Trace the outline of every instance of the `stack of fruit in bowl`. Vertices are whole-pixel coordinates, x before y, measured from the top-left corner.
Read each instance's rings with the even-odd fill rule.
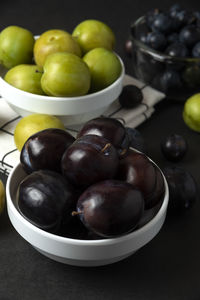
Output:
[[[159,168],[143,153],[131,147],[131,139],[130,130],[123,126],[118,120],[106,117],[99,117],[85,123],[75,138],[66,131],[58,128],[45,129],[34,134],[27,139],[22,148],[20,155],[20,164],[14,168],[9,177],[7,188],[7,203],[9,216],[17,231],[36,247],[46,252],[52,252],[31,239],[29,231],[28,237],[24,231],[28,228],[50,240],[55,240],[64,243],[77,243],[93,247],[97,241],[103,241],[100,248],[104,245],[111,247],[114,243],[124,245],[126,254],[131,253],[146,243],[158,233],[165,219],[168,201],[168,190],[165,178]],[[130,244],[127,249],[126,242],[122,243],[124,238],[128,240]],[[117,255],[119,260],[120,255],[114,252],[113,256]],[[84,250],[81,255],[88,255]],[[109,249],[106,255],[111,253]],[[19,225],[20,221],[24,226]]]
[[[169,98],[175,99],[183,101],[199,90],[200,78],[200,11],[190,11],[183,9],[180,5],[176,4],[171,7],[168,11],[162,11],[159,9],[155,9],[148,12],[131,25],[131,36],[133,57],[133,66],[136,76],[145,82],[166,93]]]
[[[29,30],[16,26],[10,26],[4,29],[0,35],[0,62],[6,69],[4,78],[0,78],[0,90],[1,94],[11,106],[15,110],[22,116],[32,113],[47,113],[62,116],[71,115],[75,115],[77,120],[81,114],[97,111],[98,116],[105,108],[117,98],[121,91],[124,72],[123,62],[114,51],[115,41],[115,36],[111,28],[101,21],[95,20],[85,20],[76,26],[71,34],[64,30],[59,29],[49,30],[34,38],[33,34]],[[92,118],[90,113],[88,118]]]

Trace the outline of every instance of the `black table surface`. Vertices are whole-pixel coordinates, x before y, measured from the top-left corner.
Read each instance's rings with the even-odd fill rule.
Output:
[[[9,220],[6,209],[0,219],[0,300],[31,300],[94,299],[98,300],[105,299],[172,300],[200,300],[200,204],[198,200],[193,209],[178,217],[167,217],[164,225],[159,233],[152,241],[130,257],[120,262],[108,266],[89,268],[74,267],[56,262],[40,254],[19,235],[12,226]],[[85,19],[91,18],[101,20],[111,26],[115,33],[117,40],[116,51],[124,61],[126,69],[126,73],[132,75],[131,61],[125,54],[124,45],[129,33],[130,23],[150,9],[156,7],[166,9],[175,2],[171,0],[156,1],[132,0],[115,1],[111,0],[101,1],[78,0],[62,1],[22,1],[2,0],[0,7],[0,30],[10,25],[17,25],[27,28],[35,34],[40,34],[46,30],[54,28],[60,28],[71,32],[78,23]],[[166,99],[156,106],[156,110],[150,119],[138,127],[147,142],[149,156],[161,167],[169,164],[162,155],[160,148],[160,142],[163,137],[174,132],[181,134],[187,139],[189,149],[183,160],[176,164],[191,172],[200,188],[200,178],[199,174],[200,160],[199,150],[200,142],[200,134],[190,130],[184,123],[182,117],[183,103],[177,103]],[[200,9],[200,4],[195,0],[178,2],[188,9]],[[6,178],[1,175],[1,179],[6,183]]]

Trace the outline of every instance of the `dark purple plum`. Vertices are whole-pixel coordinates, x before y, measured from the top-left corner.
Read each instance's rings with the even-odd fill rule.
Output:
[[[77,135],[77,138],[80,138],[81,136],[90,135],[96,135],[101,136],[107,139],[113,146],[117,148],[120,154],[123,154],[128,149],[129,145],[129,141],[125,128],[122,123],[118,120],[110,117],[97,117],[99,118],[92,119],[85,123]]]
[[[55,128],[49,128],[51,129],[46,129],[38,132],[34,134],[30,137],[28,139],[25,143],[21,151],[20,156],[20,160],[26,172],[30,173],[37,170],[44,169],[52,170],[54,171],[61,172],[61,167],[60,165],[62,156],[65,150],[74,142],[75,138],[71,134],[64,130]]]
[[[191,174],[186,170],[182,168],[174,166],[168,166],[164,168],[163,167],[163,172],[167,181],[169,189],[169,196],[168,213],[171,214],[181,214],[192,208],[195,203],[197,199],[198,195],[197,185],[195,180]]]
[[[146,155],[130,148],[126,156],[120,160],[119,165],[118,172],[116,178],[123,181],[127,182],[133,185],[133,187],[139,189],[142,193],[144,197],[145,204],[145,208],[149,208],[154,205],[156,205],[156,202],[159,201],[159,197],[154,199],[154,194],[157,182],[157,173],[156,169],[153,164]]]
[[[186,141],[184,137],[178,134],[171,134],[161,141],[161,150],[163,154],[168,160],[173,161],[178,161],[182,159],[187,151],[188,147],[187,141]]]
[[[103,237],[113,237],[123,235],[135,229],[143,213],[144,205],[144,200],[141,192],[130,184],[116,180],[106,180],[95,184],[86,189],[79,198],[77,204],[77,210],[72,214],[78,215],[85,226],[91,231]]]
[[[118,153],[116,149],[108,140],[101,136],[95,135],[84,135],[79,138],[70,146],[68,148],[63,155],[61,164],[62,168],[62,173],[70,182],[76,186],[85,187],[90,185],[96,182],[101,180],[110,179],[114,177],[117,171],[119,162],[119,157]]]
[[[71,216],[71,212],[75,207],[78,196],[75,191],[71,184],[60,174],[56,172],[48,170],[42,170],[33,172],[29,175],[23,179],[18,188],[17,199],[17,205],[20,212],[26,219],[36,226],[44,230],[53,231],[58,229],[61,223],[63,218],[70,220]]]
[[[123,108],[128,108],[126,109],[133,108],[134,108],[138,106],[142,102],[143,98],[143,94],[141,90],[137,86],[133,85],[127,85],[125,86],[124,86],[121,93],[119,97],[119,102]]]

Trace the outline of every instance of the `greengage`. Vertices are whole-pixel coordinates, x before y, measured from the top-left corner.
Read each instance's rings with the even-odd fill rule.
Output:
[[[4,80],[13,86],[24,91],[29,92],[35,94],[43,95],[45,94],[41,87],[41,77],[43,73],[42,68],[35,65],[26,64],[22,64],[9,69],[4,78]]]
[[[50,30],[46,31],[40,35],[40,37],[36,40],[33,51],[34,51],[34,57],[36,64],[42,67],[44,64],[45,60],[49,54],[57,52],[67,52],[72,53],[80,57],[81,55],[81,50],[79,45],[76,40],[72,37],[72,35],[64,30],[56,29],[52,30]]]
[[[115,45],[115,36],[112,30],[109,26],[102,22],[97,20],[90,19],[82,22],[76,26],[72,33],[72,36],[76,39],[80,46],[83,52],[84,53],[85,53],[95,48],[102,47],[103,47],[109,50],[113,50]]]
[[[1,31],[0,36],[0,63],[5,67],[9,69],[19,64],[24,64],[33,62],[32,61],[33,53],[33,49],[34,43],[35,41],[32,33],[28,30],[18,26],[9,26],[7,27]]]
[[[81,96],[87,94],[90,87],[91,75],[89,69],[87,65],[81,58],[74,54],[65,52],[58,52],[49,55],[46,60],[44,66],[44,72],[41,78],[41,85],[46,94],[51,96],[64,97],[68,97]]]

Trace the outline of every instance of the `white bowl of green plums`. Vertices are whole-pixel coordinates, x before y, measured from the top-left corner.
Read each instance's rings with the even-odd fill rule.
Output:
[[[81,124],[92,118],[103,114],[109,105],[116,100],[121,92],[123,85],[123,80],[125,72],[123,63],[119,56],[114,52],[115,38],[113,31],[105,24],[96,20],[86,20],[79,24],[74,30],[72,34],[70,34],[64,30],[49,30],[36,37],[28,30],[17,26],[10,26],[4,29],[0,35],[0,59],[1,63],[0,94],[7,102],[11,108],[23,117],[35,113],[40,113],[58,116],[65,125]],[[98,35],[98,40],[94,37]],[[17,43],[19,47],[14,47]],[[86,40],[83,36],[87,36]]]

